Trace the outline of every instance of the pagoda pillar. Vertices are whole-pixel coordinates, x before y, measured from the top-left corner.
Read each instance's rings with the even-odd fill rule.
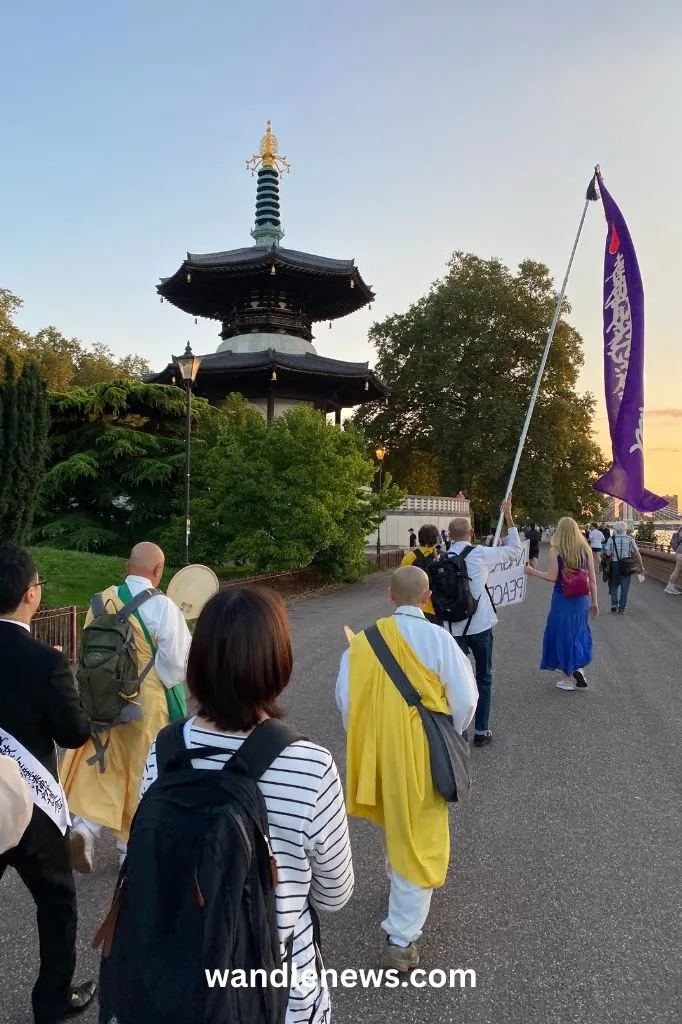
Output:
[[[340,407],[335,408],[335,425],[340,426],[341,424],[341,415],[342,411]]]
[[[271,389],[267,396],[267,412],[266,414],[267,422],[270,423],[274,420],[275,416],[275,398],[274,394]]]

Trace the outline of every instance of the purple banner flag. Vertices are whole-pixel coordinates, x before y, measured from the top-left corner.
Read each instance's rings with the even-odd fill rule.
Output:
[[[632,241],[625,221],[618,207],[604,186],[601,176],[597,176],[607,224],[604,269],[604,350],[605,392],[613,454],[613,465],[594,485],[595,489],[625,502],[641,512],[653,512],[665,506],[667,501],[644,488],[643,429],[644,405],[644,296],[640,272]]]

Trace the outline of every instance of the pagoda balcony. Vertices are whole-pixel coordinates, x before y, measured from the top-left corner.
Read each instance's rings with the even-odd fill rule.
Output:
[[[305,315],[299,310],[293,310],[278,308],[266,308],[260,307],[255,309],[251,308],[237,310],[224,320],[220,336],[224,341],[228,338],[253,332],[289,334],[309,342],[313,339],[311,318]]]

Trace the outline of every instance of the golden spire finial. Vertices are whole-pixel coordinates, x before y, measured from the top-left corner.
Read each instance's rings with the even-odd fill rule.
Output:
[[[254,174],[259,167],[276,169],[280,175],[290,172],[290,165],[286,157],[278,154],[278,141],[272,130],[272,123],[270,119],[266,123],[266,133],[260,140],[259,152],[246,161],[246,167]]]

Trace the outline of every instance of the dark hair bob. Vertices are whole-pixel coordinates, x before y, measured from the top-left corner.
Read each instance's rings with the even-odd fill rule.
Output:
[[[259,586],[223,588],[207,602],[196,623],[188,659],[187,676],[188,689],[198,706],[198,713],[224,731],[243,732],[254,728],[264,715],[280,719],[283,713],[276,700],[289,682],[293,667],[293,659],[287,611],[283,600],[274,592]]]

